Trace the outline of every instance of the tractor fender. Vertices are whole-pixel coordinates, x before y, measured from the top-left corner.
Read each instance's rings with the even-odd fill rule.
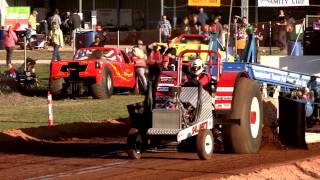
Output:
[[[214,101],[216,111],[225,111],[230,112],[232,109],[232,103],[236,84],[237,80],[243,77],[251,79],[247,72],[231,71],[223,71],[221,74],[219,81],[218,80],[217,85],[215,97],[215,103]]]

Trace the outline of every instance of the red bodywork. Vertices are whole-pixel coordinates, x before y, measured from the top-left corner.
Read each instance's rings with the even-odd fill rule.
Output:
[[[236,82],[238,78],[243,77],[250,78],[245,72],[229,71],[226,70],[222,71],[222,65],[221,58],[220,54],[216,51],[208,50],[185,50],[180,53],[178,58],[177,71],[164,71],[160,73],[160,78],[158,84],[156,95],[156,103],[161,104],[167,100],[170,96],[169,87],[172,86],[180,86],[183,84],[182,71],[182,66],[190,66],[190,62],[182,62],[183,55],[187,53],[197,53],[198,55],[201,53],[208,53],[210,57],[207,65],[209,68],[209,73],[211,77],[212,68],[217,67],[216,76],[215,74],[216,79],[216,83],[215,100],[213,103],[216,111],[228,111],[232,110],[232,104]],[[216,62],[213,62],[213,53],[218,57]]]
[[[116,48],[94,47],[90,48],[82,48],[77,51],[75,55],[73,60],[67,60],[55,61],[51,62],[50,81],[60,78],[67,78],[71,80],[80,81],[88,79],[94,79],[97,84],[101,83],[102,78],[102,74],[106,68],[112,73],[113,87],[133,88],[135,84],[135,77],[134,64],[125,52]],[[85,52],[95,52],[93,51],[109,52],[112,56],[112,60],[104,58],[104,56],[98,59],[90,58],[82,59],[77,57],[80,53]],[[75,79],[71,79],[71,75],[77,78]]]

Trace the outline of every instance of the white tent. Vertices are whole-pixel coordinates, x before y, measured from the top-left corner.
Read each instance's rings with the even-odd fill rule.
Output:
[[[3,26],[4,24],[5,15],[5,11],[8,6],[8,2],[7,4],[6,0],[0,0],[0,25]]]

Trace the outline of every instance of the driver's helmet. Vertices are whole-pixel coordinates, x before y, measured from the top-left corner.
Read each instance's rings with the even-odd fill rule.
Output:
[[[195,59],[193,62],[192,60],[191,68],[191,72],[196,75],[197,75],[201,74],[204,70],[204,68],[203,61],[199,58]]]

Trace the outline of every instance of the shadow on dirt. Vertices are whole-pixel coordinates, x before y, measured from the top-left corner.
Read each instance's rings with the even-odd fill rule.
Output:
[[[76,123],[61,125],[50,127],[29,128],[17,130],[4,131],[0,133],[0,153],[19,154],[26,154],[50,156],[63,157],[85,157],[102,156],[108,159],[108,155],[115,156],[118,151],[125,151],[126,147],[126,138],[129,127],[128,119],[120,119],[115,121],[110,121],[95,123]]]

